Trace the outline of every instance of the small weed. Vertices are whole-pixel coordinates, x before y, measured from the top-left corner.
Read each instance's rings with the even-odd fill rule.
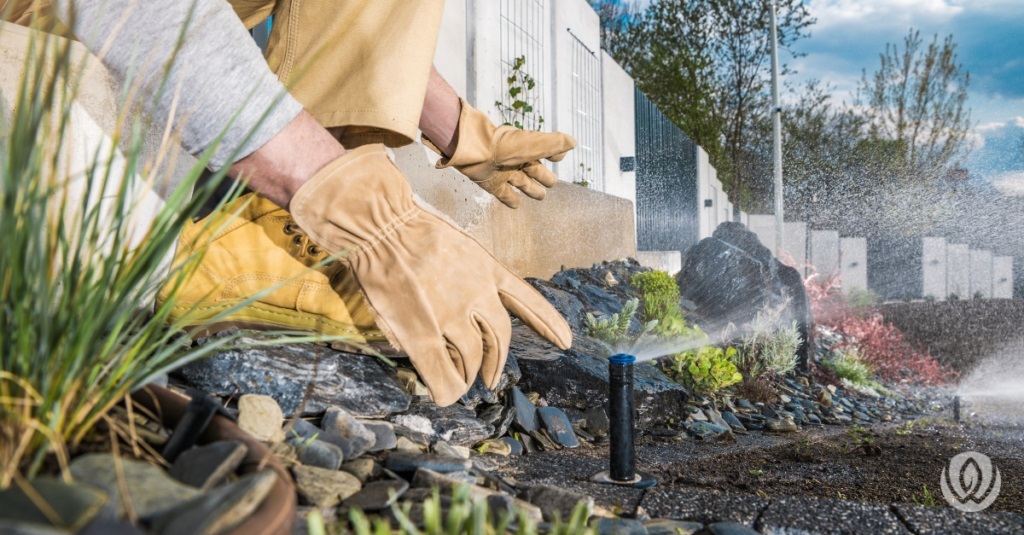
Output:
[[[939,507],[939,503],[937,501],[935,497],[929,490],[925,484],[923,488],[922,498],[920,500],[916,499],[913,501],[918,505],[929,507]]]
[[[748,470],[748,473],[753,476],[758,477],[764,475],[764,470],[760,469],[750,469],[752,470]]]

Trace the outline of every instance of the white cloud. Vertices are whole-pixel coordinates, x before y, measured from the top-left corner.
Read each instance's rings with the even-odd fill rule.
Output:
[[[907,27],[922,19],[930,19],[936,21],[946,21],[963,12],[965,8],[958,1],[944,0],[810,0],[809,11],[819,20],[813,29],[819,31],[837,26],[860,25],[867,23],[889,27],[896,26]]]
[[[1006,172],[998,175],[990,179],[994,186],[1003,194],[1017,196],[1024,196],[1024,170]]]

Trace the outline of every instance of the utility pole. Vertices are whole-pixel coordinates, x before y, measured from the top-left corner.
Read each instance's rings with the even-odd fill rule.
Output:
[[[771,12],[771,45],[772,67],[772,107],[774,146],[774,181],[776,233],[776,257],[780,257],[783,250],[783,225],[784,221],[783,206],[782,152],[781,141],[781,110],[779,92],[779,73],[777,28],[776,13],[776,0],[773,0]]]

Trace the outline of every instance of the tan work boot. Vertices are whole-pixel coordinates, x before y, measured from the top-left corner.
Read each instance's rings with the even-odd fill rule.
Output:
[[[201,262],[178,291],[178,300],[170,315],[172,320],[184,320],[191,327],[213,321],[198,334],[209,335],[231,327],[309,331],[330,335],[347,335],[355,343],[384,341],[384,337],[377,328],[354,279],[345,265],[337,261],[311,269],[329,256],[324,250],[312,243],[293,221],[289,213],[264,197],[254,194],[247,194],[226,205],[203,220],[188,224],[182,231],[174,261],[175,266],[187,261],[200,245],[207,244]],[[222,317],[216,317],[245,299],[278,285],[280,286],[243,307]],[[172,278],[158,294],[158,306],[166,301],[174,283]]]

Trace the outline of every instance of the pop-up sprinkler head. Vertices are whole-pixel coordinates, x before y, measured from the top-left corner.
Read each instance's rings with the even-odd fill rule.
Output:
[[[635,470],[633,391],[634,365],[636,359],[633,355],[617,354],[609,357],[609,406],[610,470],[593,475],[592,480],[601,483],[613,484],[646,488],[656,484],[657,480],[647,474]]]
[[[955,423],[961,423],[961,399],[959,395],[955,395],[953,401],[953,415]]]

